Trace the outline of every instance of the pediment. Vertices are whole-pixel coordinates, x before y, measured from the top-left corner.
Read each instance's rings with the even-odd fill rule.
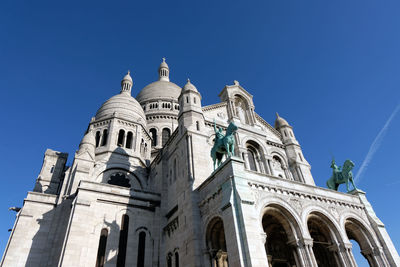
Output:
[[[235,97],[235,95],[239,95],[243,97],[247,100],[249,104],[253,105],[253,103],[252,98],[253,100],[253,95],[252,95],[247,91],[236,81],[234,81],[234,85],[226,85],[219,95],[221,101],[226,101]]]

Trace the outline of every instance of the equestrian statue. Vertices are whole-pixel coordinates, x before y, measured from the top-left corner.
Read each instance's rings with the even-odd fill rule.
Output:
[[[217,128],[214,119],[214,128],[215,134],[214,145],[212,149],[211,150],[211,156],[213,160],[214,172],[216,168],[216,162],[218,167],[221,165],[223,156],[225,154],[227,158],[231,156],[234,156],[234,152],[235,144],[234,134],[238,128],[237,127],[233,122],[230,122],[230,123],[226,131],[226,134],[224,135],[221,128]]]
[[[330,167],[333,169],[333,173],[330,179],[326,183],[328,188],[334,190],[338,191],[338,188],[340,184],[346,183],[347,191],[349,192],[349,183],[350,181],[354,189],[352,190],[357,190],[357,189],[354,183],[352,171],[351,171],[355,165],[354,164],[351,160],[346,160],[343,165],[343,167],[337,166],[334,159],[332,159],[332,162]]]

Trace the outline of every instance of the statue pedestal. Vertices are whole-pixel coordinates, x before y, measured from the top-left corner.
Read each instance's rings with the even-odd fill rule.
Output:
[[[348,193],[353,195],[357,195],[358,196],[362,194],[363,195],[367,194],[363,191],[359,189],[354,189],[348,192]]]

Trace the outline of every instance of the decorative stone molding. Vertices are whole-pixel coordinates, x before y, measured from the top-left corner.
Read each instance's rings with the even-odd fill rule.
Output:
[[[111,120],[105,120],[103,121],[98,121],[94,123],[91,124],[92,126],[96,128],[99,127],[103,126],[108,125],[111,123]]]
[[[248,182],[249,187],[259,190],[264,191],[295,197],[307,200],[330,204],[339,206],[343,206],[358,210],[363,210],[365,206],[340,200],[327,197],[321,195],[317,195],[302,191],[302,192],[291,189],[283,188],[271,185],[261,184],[253,182]]]
[[[211,110],[217,109],[221,107],[226,107],[227,105],[227,103],[225,102],[221,103],[219,103],[211,105],[205,106],[202,108],[203,112],[205,112]]]
[[[212,201],[222,192],[222,188],[220,187],[218,187],[215,191],[207,196],[204,200],[199,203],[199,207],[201,208],[206,204],[207,204],[211,201]]]
[[[286,147],[282,144],[281,144],[268,140],[265,142],[269,145],[280,148],[284,149]]]
[[[255,112],[254,112],[256,120],[262,124],[262,125],[266,127],[270,130],[280,138],[281,138],[281,135],[279,131],[278,131],[268,123],[260,116]]]
[[[168,237],[170,237],[174,231],[178,229],[179,225],[179,223],[178,216],[176,217],[164,227],[164,233],[167,233],[168,235]]]

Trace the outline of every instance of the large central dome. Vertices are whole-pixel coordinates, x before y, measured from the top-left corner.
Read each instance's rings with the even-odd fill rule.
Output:
[[[181,88],[177,85],[174,83],[167,81],[163,81],[159,80],[148,85],[142,89],[139,93],[136,98],[140,103],[144,103],[150,100],[158,99],[173,100],[177,101],[178,98],[181,92]]]
[[[148,85],[142,89],[139,93],[136,98],[142,105],[149,101],[154,100],[170,100],[177,101],[182,89],[174,83],[170,82],[169,77],[169,68],[164,58],[158,70],[159,74],[159,80]]]

